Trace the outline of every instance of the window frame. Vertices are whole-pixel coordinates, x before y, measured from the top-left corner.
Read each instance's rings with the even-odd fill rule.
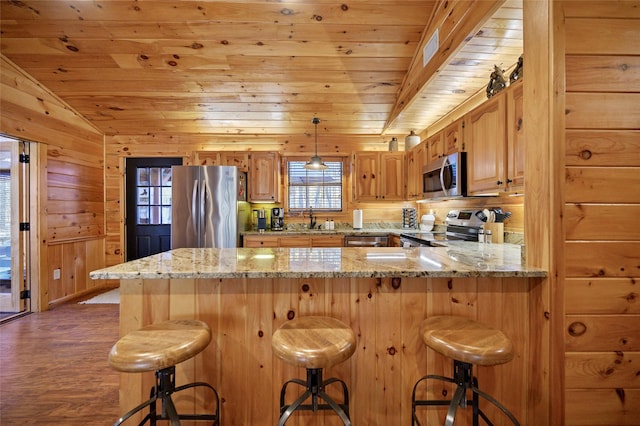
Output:
[[[347,182],[348,172],[348,156],[339,155],[337,156],[322,156],[322,160],[325,162],[342,162],[341,187],[341,209],[330,209],[313,206],[313,210],[319,212],[344,212],[346,208],[347,192],[348,186]],[[284,187],[285,191],[285,203],[288,211],[294,213],[301,213],[309,210],[309,207],[299,208],[295,207],[295,208],[290,205],[289,191],[290,187],[289,162],[307,162],[310,158],[307,156],[292,156],[286,157],[284,166],[285,172],[285,183]]]

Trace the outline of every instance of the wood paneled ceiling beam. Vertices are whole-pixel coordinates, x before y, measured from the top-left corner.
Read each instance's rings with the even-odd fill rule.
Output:
[[[383,133],[392,126],[396,120],[438,73],[464,46],[493,14],[504,4],[505,0],[440,0],[424,32],[408,71],[398,92],[398,97],[390,115],[384,127]],[[423,66],[423,49],[438,29],[439,35],[439,45],[436,52],[427,64]]]

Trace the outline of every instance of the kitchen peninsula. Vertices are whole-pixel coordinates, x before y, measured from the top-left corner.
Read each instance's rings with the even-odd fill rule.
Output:
[[[520,247],[508,244],[451,243],[448,247],[397,248],[292,248],[178,249],[92,272],[92,279],[119,279],[121,283],[120,332],[124,333],[150,323],[171,318],[198,318],[210,324],[214,335],[212,344],[200,355],[177,368],[177,381],[204,380],[214,385],[221,396],[224,425],[272,425],[277,421],[280,386],[289,378],[303,376],[304,372],[283,364],[272,356],[270,335],[284,322],[298,315],[331,315],[352,326],[358,338],[356,353],[351,359],[327,372],[345,379],[351,394],[351,416],[355,425],[410,424],[412,385],[424,374],[450,374],[450,361],[426,349],[418,335],[418,324],[425,316],[447,314],[462,315],[497,326],[513,339],[516,355],[512,362],[500,366],[479,368],[476,372],[484,390],[497,397],[525,424],[535,424],[537,412],[547,408],[538,406],[543,378],[549,368],[539,349],[547,332],[544,309],[539,300],[540,281],[547,275],[546,271],[521,265]],[[122,374],[120,391],[121,411],[125,411],[146,398],[154,379],[150,374]],[[311,413],[297,413],[303,424],[311,424]],[[313,415],[326,416],[325,424],[334,424],[337,419],[327,412]],[[450,388],[437,383],[436,395],[450,392]]]

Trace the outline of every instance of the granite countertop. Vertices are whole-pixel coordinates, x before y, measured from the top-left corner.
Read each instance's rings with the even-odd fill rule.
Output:
[[[382,236],[392,234],[399,235],[402,233],[417,233],[422,232],[417,229],[387,228],[365,228],[361,229],[345,228],[340,228],[332,230],[318,229],[308,230],[310,229],[287,229],[280,231],[265,230],[263,233],[256,230],[241,231],[241,235],[246,236],[252,235],[271,236],[294,236],[317,235],[339,235],[343,236],[360,235],[369,235]]]
[[[448,247],[397,248],[393,247],[367,248],[274,248],[176,249],[89,273],[92,279],[122,279],[239,278],[380,277],[546,277],[548,272],[537,268],[529,268],[521,264],[520,246],[510,244],[483,244],[471,242],[449,242]]]

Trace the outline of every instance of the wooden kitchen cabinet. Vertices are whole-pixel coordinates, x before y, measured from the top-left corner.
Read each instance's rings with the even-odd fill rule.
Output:
[[[318,247],[342,247],[344,239],[343,235],[275,235],[271,234],[269,235],[246,235],[243,239],[243,246],[248,248],[269,247],[282,247],[295,248]]]
[[[517,82],[469,113],[465,116],[464,129],[463,133],[467,151],[468,177],[468,194],[480,194],[523,191],[524,185],[525,146],[523,124],[523,89],[522,82]]]
[[[220,152],[220,164],[223,165],[234,166],[238,167],[239,171],[245,172],[249,171],[249,152],[241,152],[231,151],[229,152]]]
[[[467,153],[468,194],[479,194],[503,192],[506,180],[505,173],[505,163],[507,144],[506,117],[506,92],[502,91],[481,105],[465,115],[464,140],[465,138]]]
[[[400,152],[388,152],[380,154],[380,168],[379,191],[380,199],[385,200],[404,200],[405,196],[404,161],[404,154]]]
[[[278,247],[301,248],[310,247],[310,236],[286,235],[288,236],[282,236],[278,238],[279,244],[278,242]]]
[[[199,165],[221,165],[236,166],[242,172],[249,172],[249,153],[240,151],[199,151],[194,153],[194,164]]]
[[[278,153],[272,152],[253,152],[249,154],[249,171],[248,175],[249,185],[248,189],[249,193],[248,202],[280,202],[280,157]]]
[[[422,187],[422,171],[423,167],[426,163],[427,143],[425,140],[405,153],[406,177],[406,193],[408,199],[416,199],[421,197],[423,188]]]
[[[378,159],[379,153],[375,152],[358,152],[353,155],[353,172],[352,176],[353,190],[353,197],[355,201],[373,201],[377,200],[378,194]]]
[[[506,191],[511,192],[524,191],[525,145],[523,114],[523,87],[522,80],[511,85],[507,92],[507,159],[505,187]]]
[[[430,137],[426,141],[428,146],[427,157],[427,163],[435,162],[436,161],[443,157],[445,153],[444,148],[444,132],[438,132],[438,133]]]
[[[401,152],[358,152],[353,154],[353,172],[352,176],[353,194],[354,201],[362,201],[403,200],[405,192],[404,181],[404,154]]]
[[[412,199],[418,197],[418,172],[416,154],[416,149],[412,149],[407,151],[405,155],[406,183],[406,190],[407,198]]]
[[[278,247],[279,241],[278,242],[279,237],[270,235],[244,235],[243,238],[243,247],[251,248],[268,247]]]
[[[344,244],[344,237],[341,235],[312,235],[310,238],[310,247],[342,247]]]
[[[465,151],[463,132],[464,127],[464,123],[463,119],[459,119],[446,127],[443,131],[443,136],[444,154],[449,155],[459,151]]]
[[[214,151],[198,151],[194,152],[194,156],[193,161],[194,165],[220,165],[220,152]]]

